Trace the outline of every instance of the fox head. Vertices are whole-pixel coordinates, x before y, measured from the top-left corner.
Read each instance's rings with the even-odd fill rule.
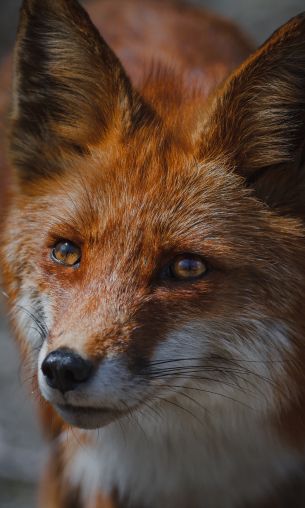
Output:
[[[14,93],[11,119],[10,150],[15,179],[2,242],[3,277],[12,312],[13,323],[42,395],[69,424],[94,429],[132,412],[150,407],[177,405],[189,408],[195,402],[226,411],[229,403],[233,412],[246,415],[250,407],[256,409],[255,418],[269,417],[288,430],[292,424],[303,433],[301,407],[304,414],[305,307],[304,254],[305,186],[304,153],[305,107],[305,16],[298,16],[281,28],[206,100],[199,87],[191,91],[167,70],[151,73],[139,90],[135,90],[122,65],[75,0],[26,0],[23,5],[15,55]]]

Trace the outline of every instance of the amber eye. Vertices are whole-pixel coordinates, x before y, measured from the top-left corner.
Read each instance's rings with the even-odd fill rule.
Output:
[[[69,241],[64,240],[57,243],[52,250],[51,257],[54,261],[69,267],[72,267],[78,265],[81,259],[81,249],[75,244]]]
[[[202,277],[204,275],[207,273],[208,269],[206,262],[200,257],[195,255],[182,255],[178,256],[170,266],[170,272],[172,277],[179,280],[190,280]]]

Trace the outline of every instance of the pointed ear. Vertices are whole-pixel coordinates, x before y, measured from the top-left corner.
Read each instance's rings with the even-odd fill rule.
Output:
[[[204,156],[224,159],[253,187],[260,198],[265,200],[268,204],[293,213],[305,213],[305,173],[304,160],[305,120],[305,14],[301,14],[291,20],[272,35],[228,80],[213,101],[209,118],[206,124],[205,138],[202,149]]]
[[[13,162],[21,177],[26,179],[58,169],[60,157],[63,151],[82,153],[87,151],[89,147],[101,141],[112,129],[116,131],[123,128],[123,124],[128,124],[131,113],[133,98],[132,88],[120,62],[99,34],[86,13],[76,0],[24,0],[23,4],[15,54],[15,68],[11,139],[11,151]]]

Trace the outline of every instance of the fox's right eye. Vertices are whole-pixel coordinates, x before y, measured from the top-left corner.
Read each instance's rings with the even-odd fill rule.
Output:
[[[207,265],[204,260],[200,257],[196,255],[186,254],[188,255],[180,255],[173,261],[169,267],[170,272],[173,278],[177,280],[192,280],[197,279],[201,277],[207,273],[208,269]]]
[[[65,266],[72,267],[78,266],[80,262],[81,258],[81,251],[80,247],[70,241],[64,240],[57,243],[52,250],[51,255],[52,260]]]

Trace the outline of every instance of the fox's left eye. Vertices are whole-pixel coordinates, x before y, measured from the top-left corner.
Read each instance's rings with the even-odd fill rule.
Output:
[[[78,265],[81,259],[81,248],[72,242],[64,240],[57,243],[52,250],[51,254],[51,258],[56,262],[61,264],[65,266],[72,267]]]
[[[171,277],[177,280],[191,280],[199,278],[203,276],[207,273],[208,269],[207,263],[199,256],[195,255],[180,255],[169,265],[169,269]]]

